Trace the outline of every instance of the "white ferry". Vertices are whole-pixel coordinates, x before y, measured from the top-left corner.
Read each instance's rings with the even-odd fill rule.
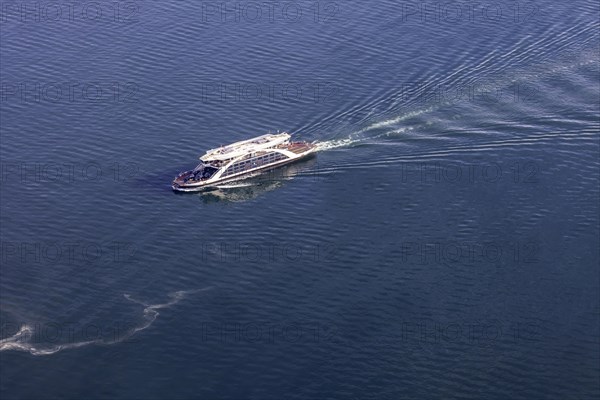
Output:
[[[294,162],[312,155],[316,150],[316,144],[302,141],[296,142],[290,141],[292,135],[285,133],[267,134],[207,151],[205,155],[200,157],[201,163],[192,170],[180,173],[172,183],[173,190],[189,192],[198,191],[221,184],[248,178],[277,167]]]

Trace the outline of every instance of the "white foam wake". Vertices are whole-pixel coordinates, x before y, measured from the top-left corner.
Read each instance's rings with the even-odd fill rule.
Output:
[[[33,355],[37,356],[54,354],[62,350],[76,348],[92,344],[103,345],[109,345],[122,342],[130,338],[138,332],[147,328],[155,321],[159,314],[157,310],[169,307],[176,304],[187,295],[211,289],[213,287],[209,287],[200,289],[184,291],[177,291],[169,294],[170,299],[168,302],[159,304],[148,304],[133,298],[128,294],[124,294],[124,297],[133,302],[144,306],[143,311],[143,322],[127,331],[114,340],[108,340],[98,339],[87,341],[82,341],[71,343],[56,344],[52,345],[41,343],[33,343],[34,330],[30,325],[24,324],[13,336],[0,340],[0,351],[7,351],[11,350],[28,352]]]
[[[133,302],[144,306],[143,313],[146,322],[139,326],[134,328],[122,339],[118,341],[126,340],[134,334],[149,327],[152,324],[159,314],[158,309],[167,308],[177,303],[185,296],[189,294],[212,289],[212,287],[209,287],[200,289],[184,291],[177,291],[168,295],[172,299],[166,303],[151,305],[132,298],[129,294],[124,294],[124,297]]]
[[[348,138],[344,139],[332,140],[321,142],[316,143],[317,147],[317,151],[324,151],[342,147],[347,147],[362,140],[358,139],[353,139]]]
[[[80,347],[98,342],[101,340],[86,341],[49,346],[41,344],[39,345],[30,343],[34,333],[33,328],[28,325],[23,325],[16,334],[8,338],[0,340],[0,351],[13,350],[29,352],[34,355],[46,355],[53,354],[64,349]]]
[[[387,137],[391,137],[398,134],[407,132],[419,127],[426,125],[426,124],[408,126],[402,127],[397,127],[397,125],[406,120],[434,111],[436,107],[431,107],[413,111],[389,119],[374,123],[350,134],[347,138],[330,140],[321,142],[317,142],[317,151],[325,151],[338,148],[347,147],[364,142],[372,142],[376,139]],[[383,128],[395,128],[375,135],[362,135],[368,132]]]
[[[357,133],[363,133],[375,129],[383,128],[393,126],[405,120],[433,111],[435,107],[430,107],[425,109],[412,111],[394,118],[389,119],[372,124],[361,130]]]

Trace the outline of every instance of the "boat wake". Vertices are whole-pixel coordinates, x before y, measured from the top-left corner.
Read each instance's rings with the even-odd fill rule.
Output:
[[[360,140],[348,138],[344,139],[330,140],[329,141],[317,142],[317,152],[330,150],[338,148],[346,147],[350,147],[354,144],[360,142]]]
[[[400,101],[405,94],[404,89],[400,88],[352,109],[323,119],[332,125],[326,126],[321,122],[317,125],[305,127],[305,131],[326,131],[332,129],[337,132],[330,139],[317,142],[318,151],[351,148],[363,145],[386,145],[395,139],[412,131],[416,131],[431,139],[433,131],[436,139],[446,140],[456,132],[464,132],[473,115],[481,115],[482,109],[487,110],[492,114],[491,120],[500,121],[500,125],[513,123],[511,119],[506,122],[502,122],[507,114],[496,114],[508,108],[522,120],[521,114],[529,115],[530,111],[520,105],[543,100],[543,89],[548,77],[561,76],[575,70],[598,63],[598,48],[593,41],[571,46],[565,46],[560,43],[548,43],[548,49],[555,48],[561,49],[535,62],[521,55],[529,53],[519,49],[509,50],[502,57],[515,62],[513,67],[502,70],[489,70],[490,63],[498,57],[494,53],[482,60],[480,65],[472,68],[473,76],[464,75],[464,68],[458,67],[456,71],[449,71],[445,78],[438,80],[433,78],[427,81],[429,86],[419,89],[424,92],[438,88],[448,89],[430,99],[431,104],[423,105]],[[566,36],[555,40],[565,43],[584,32],[596,29],[593,24],[587,24]],[[522,97],[515,99],[515,90],[522,87]],[[336,128],[333,122],[337,120],[345,125],[341,128]],[[356,114],[356,123],[348,116],[352,113]],[[491,130],[487,125],[482,125],[484,133]],[[531,48],[539,48],[539,43],[530,43]],[[527,97],[526,90],[532,90],[531,97]],[[469,123],[482,124],[481,120]],[[391,102],[389,107],[383,106]]]
[[[142,321],[136,325],[110,340],[100,338],[92,340],[87,340],[57,344],[51,344],[39,343],[35,341],[36,331],[32,324],[23,324],[15,334],[7,338],[0,340],[0,351],[8,351],[10,350],[28,352],[33,355],[38,356],[48,355],[56,353],[62,350],[77,348],[89,345],[110,345],[119,343],[127,340],[137,333],[149,327],[155,321],[159,314],[158,310],[171,307],[188,295],[199,292],[211,289],[211,287],[185,291],[177,291],[169,294],[170,300],[164,303],[156,304],[150,304],[134,299],[130,294],[124,294],[124,297],[128,300],[144,307],[142,311]]]
[[[511,139],[504,139],[482,143],[474,145],[469,144],[465,145],[449,146],[442,149],[431,149],[417,153],[405,154],[394,156],[382,157],[373,161],[362,162],[358,165],[350,163],[339,163],[330,166],[326,165],[321,166],[318,170],[314,171],[314,175],[326,175],[335,173],[346,170],[363,170],[369,168],[377,168],[386,167],[403,163],[422,163],[427,161],[442,160],[454,160],[458,155],[468,153],[476,153],[480,154],[489,151],[496,151],[500,148],[517,148],[521,149],[527,146],[536,146],[545,141],[550,141],[555,142],[559,137],[567,141],[571,142],[575,140],[594,140],[598,137],[596,132],[588,132],[583,130],[575,132],[570,132],[558,134],[538,135],[535,137],[527,137]]]
[[[409,126],[401,126],[402,122],[434,111],[435,107],[431,107],[413,111],[378,122],[369,125],[349,134],[347,138],[329,140],[316,143],[317,147],[317,151],[326,151],[341,148],[348,148],[363,144],[370,144],[377,143],[377,139],[390,138],[409,132],[415,129],[427,126],[429,122],[413,124]],[[369,135],[368,132],[376,132],[381,130],[386,130],[383,132]]]

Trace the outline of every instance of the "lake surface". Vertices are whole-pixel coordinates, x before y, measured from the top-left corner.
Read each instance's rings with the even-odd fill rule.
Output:
[[[595,1],[442,3],[385,1],[252,3],[139,0],[113,3],[3,2],[0,21],[1,145],[0,396],[4,399],[63,398],[341,399],[506,398],[539,399],[596,398],[600,397],[599,168],[599,5]],[[202,194],[175,194],[169,187],[174,175],[197,164],[197,157],[209,149],[278,129],[320,144],[316,157],[258,178]]]

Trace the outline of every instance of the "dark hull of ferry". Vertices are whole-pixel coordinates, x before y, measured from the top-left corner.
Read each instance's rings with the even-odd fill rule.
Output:
[[[256,168],[240,174],[224,178],[204,184],[194,183],[190,184],[182,182],[194,172],[192,171],[187,171],[182,173],[176,177],[172,184],[172,190],[180,192],[195,192],[213,190],[217,188],[220,185],[227,183],[234,182],[255,177],[268,171],[287,165],[313,157],[317,154],[312,152],[297,158],[286,160]]]

